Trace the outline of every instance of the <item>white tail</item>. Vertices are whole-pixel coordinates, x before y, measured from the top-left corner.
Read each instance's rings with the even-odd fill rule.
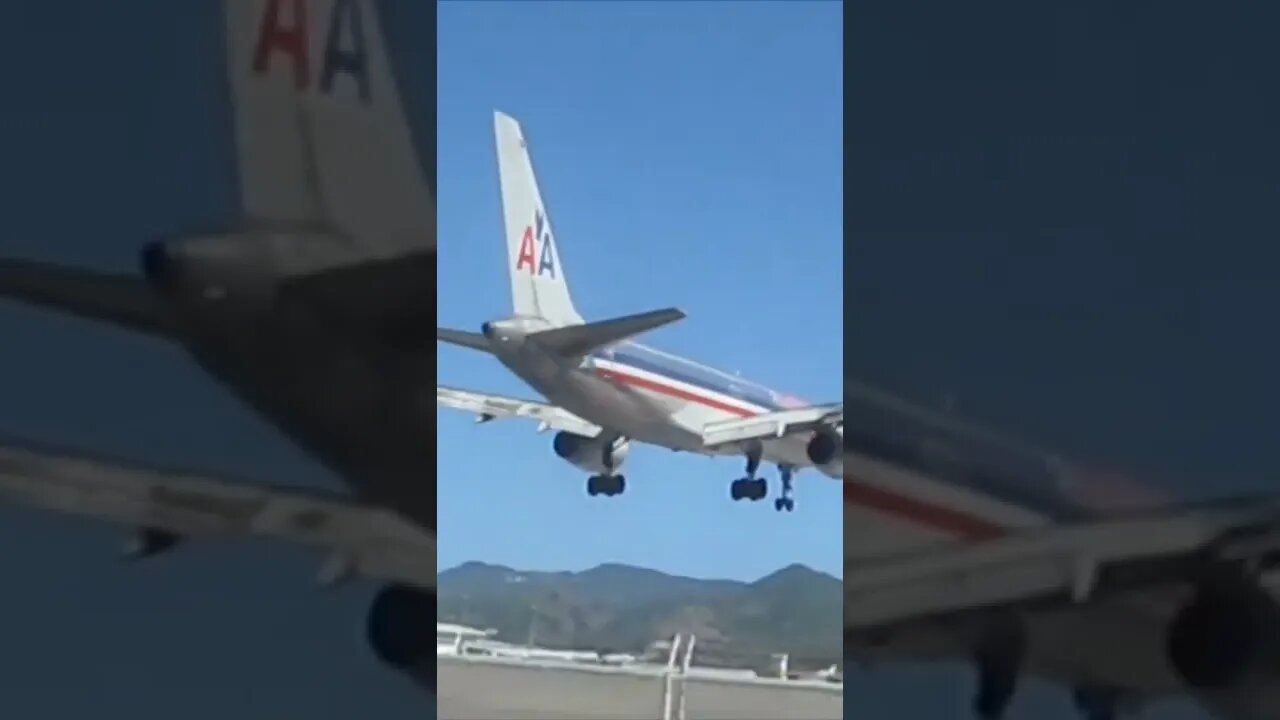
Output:
[[[547,213],[539,192],[523,133],[516,120],[500,112],[495,114],[495,129],[508,253],[508,270],[510,274],[514,312],[518,316],[541,318],[556,327],[580,324],[584,321],[573,306],[565,276],[565,272]]]
[[[324,225],[346,236],[369,258],[387,258],[433,246],[435,208],[402,108],[376,7],[371,0],[223,0],[227,26],[228,69],[234,112],[242,210],[250,222],[295,225]]]

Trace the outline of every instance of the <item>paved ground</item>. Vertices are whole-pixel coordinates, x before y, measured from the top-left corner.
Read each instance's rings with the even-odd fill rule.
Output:
[[[820,689],[796,685],[732,683],[711,680],[689,679],[686,683],[685,695],[688,720],[834,720],[843,718],[843,692],[831,687]]]
[[[656,675],[640,675],[583,668],[483,662],[438,658],[437,718],[445,720],[661,720],[663,707],[663,679]],[[832,690],[707,680],[688,680],[686,692],[686,717],[690,720],[820,720],[842,718],[843,695]]]

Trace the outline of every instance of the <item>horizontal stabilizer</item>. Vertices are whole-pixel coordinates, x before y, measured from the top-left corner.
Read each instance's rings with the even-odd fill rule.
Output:
[[[487,338],[479,333],[443,328],[437,328],[437,340],[463,347],[486,352],[491,351]]]
[[[44,262],[14,259],[0,259],[0,297],[119,326],[135,331],[167,337],[171,336],[173,323],[163,302],[140,276],[103,273]]]
[[[586,355],[594,350],[677,321],[687,316],[679,309],[670,308],[596,322],[558,328],[535,333],[531,337],[541,345],[567,357],[577,357]]]

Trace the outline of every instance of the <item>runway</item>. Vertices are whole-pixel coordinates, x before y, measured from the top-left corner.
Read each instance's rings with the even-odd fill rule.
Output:
[[[664,701],[664,680],[660,672],[559,664],[450,657],[438,657],[437,717],[446,720],[662,720]],[[687,720],[832,720],[843,717],[843,696],[838,687],[776,682],[685,678],[685,716]]]

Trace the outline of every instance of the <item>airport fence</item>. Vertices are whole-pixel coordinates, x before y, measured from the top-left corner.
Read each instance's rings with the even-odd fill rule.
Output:
[[[567,662],[488,657],[438,656],[438,716],[446,720],[479,720],[537,718],[549,720],[738,720],[833,719],[843,717],[843,686],[827,683],[761,678],[751,673],[711,670],[690,665],[696,639],[677,636],[666,665],[610,667]]]

